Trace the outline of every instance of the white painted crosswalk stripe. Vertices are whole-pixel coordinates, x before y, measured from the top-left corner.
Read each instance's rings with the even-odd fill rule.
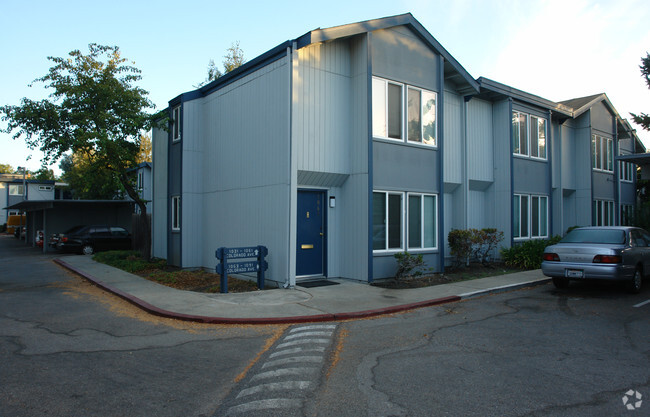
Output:
[[[289,355],[293,354],[304,353],[318,352],[320,353],[324,352],[325,348],[324,346],[312,346],[314,347],[304,348],[300,347],[281,350],[274,353],[269,356],[269,358],[273,358],[281,356]]]
[[[314,390],[318,383],[318,379],[325,359],[325,352],[332,343],[333,336],[337,326],[332,324],[308,324],[294,327],[288,330],[259,368],[259,372],[251,377],[247,386],[243,387],[234,397],[230,407],[224,405],[227,415],[258,413],[266,414],[266,410],[274,414],[279,412],[292,414],[299,413],[303,403],[302,398],[306,398],[309,392]],[[270,411],[284,409],[286,411]]]
[[[306,331],[308,332],[303,332],[292,334],[288,336],[285,337],[284,340],[291,340],[299,338],[310,337],[329,337],[332,335],[332,331]]]
[[[274,409],[297,408],[302,407],[302,400],[296,399],[283,399],[278,398],[274,399],[270,399],[258,400],[231,407],[226,414],[228,415],[247,413],[260,410]]]

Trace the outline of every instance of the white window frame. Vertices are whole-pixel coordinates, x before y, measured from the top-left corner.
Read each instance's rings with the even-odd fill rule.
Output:
[[[512,151],[513,155],[544,161],[548,160],[548,122],[546,118],[530,114],[515,110],[512,110],[512,117],[511,126],[512,144],[513,148]],[[544,129],[544,144],[543,149],[539,143],[539,132],[540,122],[542,122]],[[525,138],[521,137],[520,117],[524,117],[526,122],[526,129],[524,129]],[[533,124],[533,118],[536,122],[537,141],[534,145],[535,138],[531,135],[531,131]],[[515,126],[519,136],[517,146],[514,145],[515,135]],[[526,145],[525,153],[521,150],[522,144]],[[533,146],[536,150],[537,155],[533,155]]]
[[[171,196],[171,217],[170,221],[171,225],[171,231],[180,231],[181,227],[181,196]]]
[[[39,191],[50,191],[52,190],[52,186],[48,186],[50,185],[46,186],[39,186]]]
[[[635,164],[629,162],[623,161],[619,161],[619,180],[622,182],[632,183],[634,179]]]
[[[406,226],[405,230],[406,236],[405,242],[409,251],[423,251],[438,250],[438,198],[437,194],[417,193],[408,192],[406,199],[406,215],[402,217],[406,218]],[[409,237],[410,229],[410,196],[415,196],[420,197],[420,246],[411,247],[410,244],[410,235]],[[424,246],[425,240],[425,197],[432,197],[434,201],[433,208],[433,246]]]
[[[179,141],[181,138],[181,105],[172,108],[172,141]]]
[[[137,174],[137,182],[136,186],[138,190],[138,191],[142,191],[144,187],[143,185],[144,183],[144,172],[142,171],[138,171]]]
[[[382,96],[380,101],[383,106],[383,119],[381,125],[373,116],[372,129],[373,138],[403,143],[414,146],[420,146],[428,148],[437,148],[438,110],[438,96],[436,92],[411,85],[373,76],[372,79],[372,91],[373,95],[372,104],[373,107],[371,113],[374,117],[380,110],[376,108],[378,99],[375,95],[379,93]],[[390,84],[399,86],[401,91],[400,122],[400,138],[389,137],[389,125],[388,127],[389,116],[388,87]],[[408,140],[408,93],[409,89],[416,90],[420,93],[420,129],[421,141]],[[423,141],[424,135],[423,112],[424,104],[422,100],[423,93],[432,94],[435,102],[434,117],[435,122],[433,143],[427,143]],[[381,84],[382,88],[376,87]]]
[[[612,226],[616,225],[615,210],[615,204],[613,200],[595,199],[592,205],[592,226]]]
[[[25,190],[23,184],[9,184],[8,189],[9,195],[12,196],[24,196],[24,192]],[[14,190],[13,192],[11,191]]]
[[[513,220],[513,229],[512,234],[514,240],[518,240],[541,239],[548,238],[549,232],[549,199],[547,195],[527,194],[517,193],[513,195],[513,217],[519,218],[519,232],[516,234],[514,219]],[[537,223],[538,234],[533,236],[533,201],[537,198],[538,225]],[[522,213],[521,206],[521,202],[524,198],[527,202],[526,213]],[[522,234],[522,225],[525,221],[526,235]],[[518,210],[515,210],[515,200],[519,200]],[[542,207],[545,215],[546,216],[542,216]]]
[[[405,246],[405,238],[404,240],[405,232],[405,203],[404,192],[378,190],[374,190],[372,194],[384,194],[385,213],[384,224],[385,224],[384,247],[381,249],[374,249],[374,241],[373,244],[373,253],[394,253],[403,251]],[[398,195],[400,198],[400,248],[388,248],[389,238],[389,226],[390,222],[389,215],[390,215],[389,208],[389,195]]]
[[[596,134],[592,134],[592,169],[596,171],[609,173],[613,173],[614,163],[614,156],[613,139],[611,138]]]

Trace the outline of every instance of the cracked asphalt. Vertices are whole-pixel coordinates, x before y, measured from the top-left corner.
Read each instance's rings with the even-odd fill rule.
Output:
[[[218,416],[222,415],[299,416],[650,416],[650,283],[637,295],[631,295],[618,285],[577,283],[567,290],[557,290],[549,284],[369,319],[331,323],[331,341],[299,340],[302,356],[319,356],[318,366],[291,364],[272,369],[275,360],[293,358],[297,336],[316,337],[310,333],[324,329],[306,326],[217,326],[183,322],[151,316],[54,265],[49,257],[0,236],[0,416]],[[628,410],[631,392],[643,398],[634,397],[635,410]]]
[[[284,329],[279,326],[222,326],[193,324],[150,316],[118,298],[104,292],[53,264],[50,256],[39,255],[31,248],[16,245],[12,237],[1,236],[0,241],[0,384],[0,416],[211,416],[234,384],[237,377],[243,373],[273,335]]]
[[[560,292],[550,285],[492,295],[379,319],[350,322],[340,325],[346,333],[338,363],[306,409],[305,415],[334,416],[592,416],[650,415],[650,304],[633,307],[650,298],[648,286],[640,295],[630,295],[617,285],[579,285]],[[630,411],[625,408],[622,398],[629,389],[638,391],[644,398],[640,409]]]

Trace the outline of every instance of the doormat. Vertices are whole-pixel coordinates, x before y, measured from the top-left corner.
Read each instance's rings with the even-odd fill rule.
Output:
[[[300,286],[306,288],[322,287],[323,286],[337,285],[340,283],[326,280],[316,280],[314,281],[310,281],[298,283],[295,285]]]

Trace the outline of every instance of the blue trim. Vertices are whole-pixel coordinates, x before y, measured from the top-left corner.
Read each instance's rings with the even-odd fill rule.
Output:
[[[444,193],[444,113],[444,56],[438,55],[438,81],[439,85],[438,102],[438,113],[436,117],[438,122],[438,134],[437,147],[439,172],[439,176],[438,227],[439,242],[438,244],[440,269],[440,273],[444,273],[445,267],[445,238]]]
[[[513,132],[512,126],[513,98],[509,96],[508,100],[509,104],[508,125],[509,135],[508,133],[509,141],[509,145],[510,153],[509,151],[510,171],[509,175],[510,181],[510,197],[509,202],[511,215],[510,216],[510,246],[513,247],[514,245],[514,215],[515,217],[513,200],[514,198],[514,172],[513,174],[514,164]]]
[[[549,238],[553,236],[553,214],[554,210],[553,199],[553,186],[552,179],[553,173],[552,152],[553,148],[552,146],[553,142],[552,115],[552,111],[548,110],[547,129],[547,140],[546,144],[547,170],[548,203],[547,212],[547,232]]]
[[[619,163],[617,159],[618,155],[618,138],[617,119],[615,115],[612,120],[613,122],[613,133],[612,144],[613,150],[612,161],[613,165],[614,187],[614,202],[615,208],[614,219],[616,225],[620,225],[620,183],[619,179],[620,175],[619,170]]]
[[[371,283],[374,281],[374,271],[373,264],[374,260],[373,249],[373,178],[374,174],[373,169],[373,143],[372,120],[372,53],[371,49],[372,43],[372,33],[366,32],[367,64],[367,102],[368,156],[368,205],[367,209],[368,215],[368,244],[367,248],[368,254],[368,282]]]

